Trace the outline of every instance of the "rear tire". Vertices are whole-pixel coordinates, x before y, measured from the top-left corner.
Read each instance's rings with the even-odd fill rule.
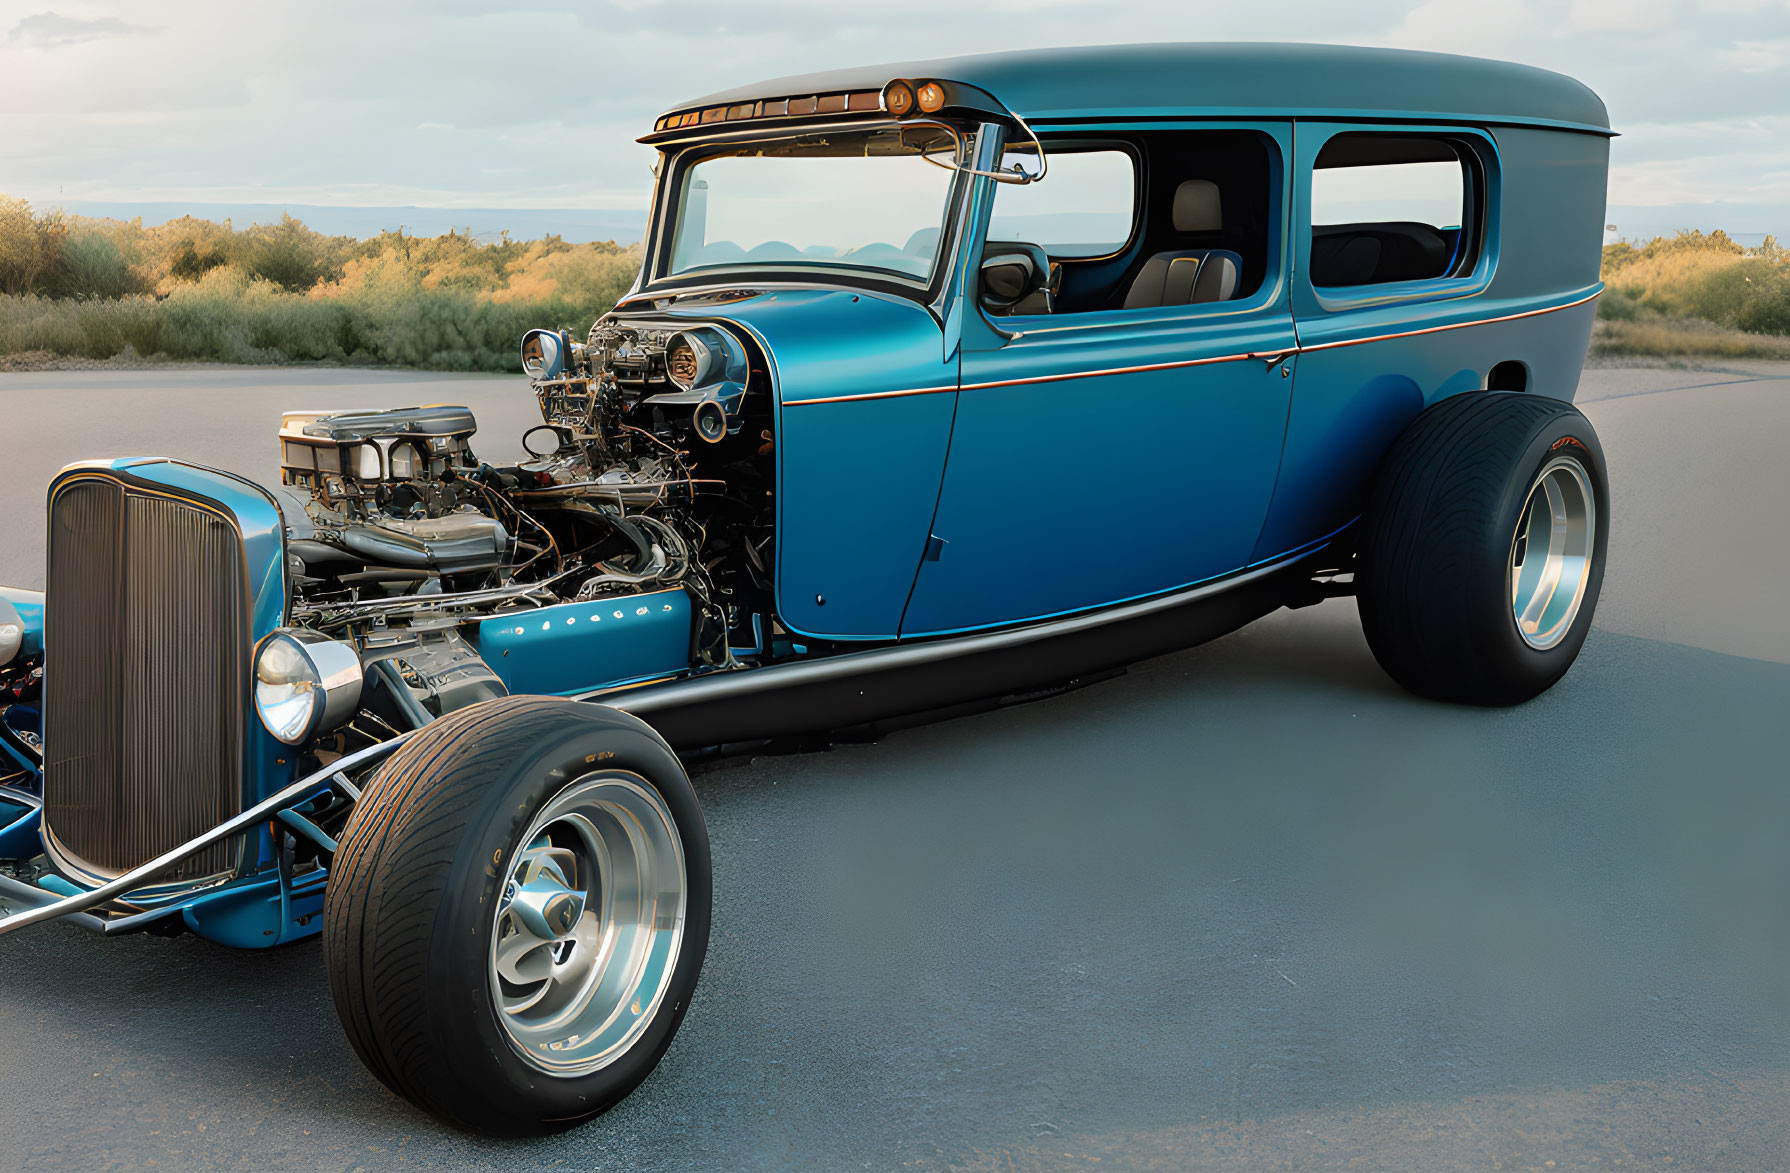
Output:
[[[351,1043],[371,1071],[393,1091],[451,1125],[493,1134],[524,1135],[560,1130],[594,1117],[623,1099],[657,1067],[688,1007],[706,951],[712,890],[707,834],[695,794],[675,754],[648,725],[613,708],[523,695],[493,700],[451,714],[410,738],[367,785],[343,832],[325,896],[324,946],[334,1003]]]
[[[1381,465],[1364,511],[1358,568],[1358,600],[1364,632],[1377,661],[1400,685],[1423,697],[1469,704],[1513,706],[1550,688],[1575,661],[1590,627],[1602,580],[1610,516],[1608,484],[1602,448],[1587,419],[1569,403],[1521,393],[1483,392],[1454,396],[1428,408],[1399,436]]]

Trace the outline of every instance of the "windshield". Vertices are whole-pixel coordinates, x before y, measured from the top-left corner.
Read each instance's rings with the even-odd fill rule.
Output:
[[[841,134],[814,134],[705,152],[700,161],[683,169],[674,216],[675,234],[663,273],[667,277],[720,268],[850,268],[927,283],[937,265],[955,174],[918,156],[922,149],[950,159],[953,144],[945,133],[928,127]]]

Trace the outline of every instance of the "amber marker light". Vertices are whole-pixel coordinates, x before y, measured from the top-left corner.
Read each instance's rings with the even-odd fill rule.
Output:
[[[888,84],[883,93],[884,108],[897,117],[905,116],[913,110],[915,103],[915,95],[911,86],[904,81],[897,80]]]
[[[921,111],[928,114],[937,113],[945,103],[945,92],[941,84],[935,81],[929,81],[920,85],[916,93],[917,104]]]

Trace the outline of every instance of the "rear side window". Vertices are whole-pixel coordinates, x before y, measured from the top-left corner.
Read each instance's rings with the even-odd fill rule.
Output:
[[[1484,206],[1483,171],[1469,147],[1446,138],[1404,135],[1344,134],[1331,139],[1320,152],[1310,179],[1312,236],[1310,274],[1314,287],[1348,287],[1451,278],[1471,272],[1477,259],[1479,209]]]
[[[1105,256],[1120,251],[1131,238],[1135,217],[1136,171],[1132,155],[1120,149],[1050,152],[1047,179],[1035,184],[999,184],[987,237],[991,241],[1020,241],[1038,244],[1052,258],[1069,259]],[[1009,153],[1002,163],[1005,169],[1018,164],[1031,173],[1039,168],[1036,150]]]

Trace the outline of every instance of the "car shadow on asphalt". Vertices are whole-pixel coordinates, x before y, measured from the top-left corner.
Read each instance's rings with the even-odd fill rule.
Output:
[[[1782,930],[1789,667],[1595,631],[1576,669],[1549,694],[1515,710],[1466,710],[1407,698],[1378,673],[1346,601],[1273,617],[1223,640],[1054,699],[815,753],[741,759],[697,769],[717,860],[715,929],[701,991],[663,1067],[630,1100],[590,1127],[534,1142],[490,1142],[445,1130],[408,1109],[362,1070],[338,1029],[316,942],[263,954],[236,953],[190,938],[102,940],[60,925],[1,940],[0,1162],[47,1168],[143,1163],[234,1164],[252,1147],[255,1167],[445,1160],[469,1167],[572,1163],[631,1167],[987,1165],[989,1153],[1049,1166],[1053,1135],[1101,1137],[1108,1167],[1164,1158],[1162,1137],[1202,1121],[1251,1122],[1288,1164],[1323,1167],[1325,1154],[1278,1135],[1279,1122],[1548,1088],[1786,1069],[1790,944]],[[1681,1168],[1717,1151],[1692,1101],[1662,1097]],[[1763,1144],[1788,1141],[1783,1103],[1767,1094],[1750,1126]],[[1588,1161],[1622,1138],[1587,1130],[1558,1156]],[[1495,1126],[1516,1135],[1527,1119],[1513,1100]]]

